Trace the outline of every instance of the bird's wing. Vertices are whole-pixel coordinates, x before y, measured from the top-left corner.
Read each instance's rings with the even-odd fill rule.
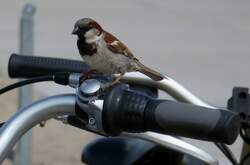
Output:
[[[129,49],[120,41],[114,36],[108,32],[105,31],[104,34],[104,39],[106,42],[108,47],[112,52],[121,54],[127,56],[129,58],[137,60]]]

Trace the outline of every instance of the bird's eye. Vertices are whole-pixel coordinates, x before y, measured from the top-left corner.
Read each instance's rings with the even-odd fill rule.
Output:
[[[94,32],[98,35],[100,35],[100,31],[99,30],[94,28]]]

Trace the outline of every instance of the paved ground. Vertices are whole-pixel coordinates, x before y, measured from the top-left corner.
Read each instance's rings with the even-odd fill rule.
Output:
[[[153,1],[143,0],[118,1],[114,0],[99,1],[95,0],[87,1],[88,0],[63,1],[55,0],[53,1],[34,1],[38,7],[36,17],[36,24],[35,55],[47,56],[64,57],[79,59],[78,53],[75,44],[75,37],[71,36],[71,32],[75,21],[79,18],[84,17],[91,17],[97,20],[109,31],[111,31],[127,44],[137,57],[144,63],[168,75],[182,83],[186,87],[205,100],[212,104],[220,106],[225,106],[227,98],[231,95],[231,90],[233,86],[250,86],[249,72],[250,68],[250,48],[249,44],[250,38],[250,1],[239,1],[227,0],[217,1],[213,0],[207,1],[184,0],[172,1],[157,0]],[[20,17],[21,8],[25,1],[8,1],[6,0],[1,2],[0,9],[0,63],[2,75],[6,77],[6,73],[7,61],[10,53],[18,51],[18,21]],[[200,146],[204,148],[219,158],[223,156],[213,147],[208,147],[208,143],[195,142]],[[46,86],[47,91],[42,94],[54,94],[63,89],[53,86]],[[233,150],[239,155],[240,142],[233,146]],[[40,91],[45,91],[41,84],[36,88]],[[227,164],[224,159],[220,159],[223,164]]]

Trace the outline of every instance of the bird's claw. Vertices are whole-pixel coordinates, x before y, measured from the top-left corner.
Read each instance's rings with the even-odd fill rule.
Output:
[[[45,127],[46,124],[46,120],[39,123],[40,128],[41,127]]]
[[[111,90],[111,89],[113,85],[109,84],[105,84],[107,85],[103,85],[100,90],[100,93],[103,93],[108,91]]]
[[[95,70],[90,70],[86,72],[83,72],[81,77],[80,78],[80,82],[79,80],[80,84],[84,82],[84,81],[92,78],[92,74],[103,74]]]

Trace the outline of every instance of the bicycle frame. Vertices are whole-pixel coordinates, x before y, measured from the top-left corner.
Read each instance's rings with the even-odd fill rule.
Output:
[[[61,95],[50,97],[34,103],[24,108],[10,118],[4,125],[0,130],[0,164],[4,160],[15,144],[21,137],[25,133],[34,126],[42,121],[62,115],[67,115],[75,113],[75,94],[68,94],[66,95]],[[168,77],[159,82],[153,81],[147,77],[139,73],[127,73],[122,80],[124,82],[133,84],[133,83],[155,87],[164,91],[179,101],[190,103],[211,108],[217,108],[210,105],[201,100],[174,80]],[[134,138],[138,138],[150,141],[174,150],[185,154],[190,155],[198,159],[202,160],[208,164],[217,165],[218,161],[210,155],[204,151],[192,145],[174,137],[166,135],[150,132],[144,133],[124,133],[123,136],[128,136]]]

